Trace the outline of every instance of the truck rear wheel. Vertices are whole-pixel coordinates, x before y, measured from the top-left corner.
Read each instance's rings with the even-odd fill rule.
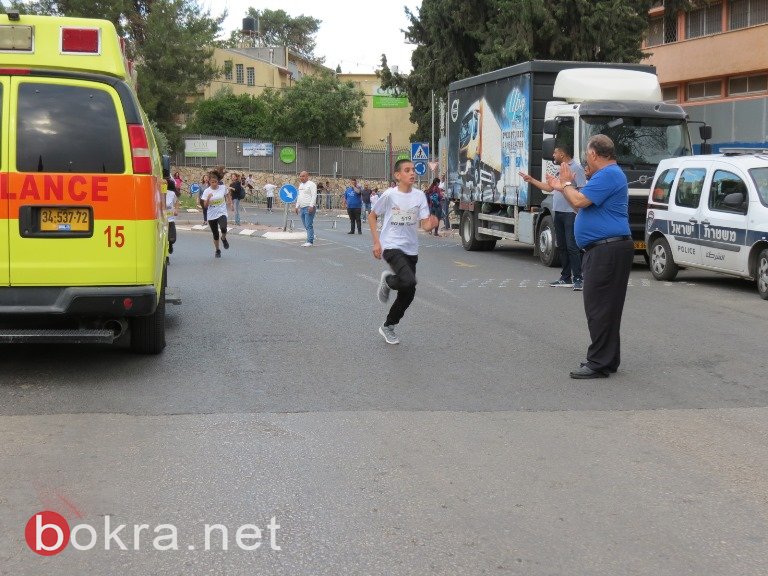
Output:
[[[165,331],[165,270],[163,273],[163,280],[160,294],[158,304],[154,312],[148,316],[136,317],[130,319],[130,347],[135,353],[152,355],[161,353],[166,346]]]
[[[663,281],[670,281],[674,279],[678,273],[679,269],[673,259],[670,247],[666,239],[662,237],[658,237],[653,242],[651,246],[650,265],[650,270],[655,279]]]
[[[538,241],[539,260],[547,267],[554,267],[560,264],[555,242],[555,233],[552,215],[547,215],[542,218],[537,237]]]
[[[468,251],[482,250],[482,242],[476,239],[476,219],[474,213],[468,211],[464,211],[461,216],[460,225],[460,235],[463,248]]]

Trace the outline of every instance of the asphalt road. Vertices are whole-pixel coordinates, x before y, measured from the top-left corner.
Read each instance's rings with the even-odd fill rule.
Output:
[[[768,425],[765,339],[768,308],[751,283],[702,272],[683,271],[674,283],[655,282],[639,258],[631,276],[622,334],[623,363],[618,373],[605,380],[573,381],[567,375],[585,355],[587,334],[580,293],[547,287],[558,271],[542,267],[527,249],[508,244],[488,253],[465,253],[457,239],[422,236],[417,297],[398,331],[402,344],[388,347],[376,332],[387,310],[373,295],[383,264],[370,256],[370,234],[347,236],[344,221],[335,229],[321,215],[315,247],[299,248],[301,240],[279,241],[231,235],[232,248],[215,261],[209,233],[181,230],[168,281],[181,289],[184,305],[169,308],[167,350],[159,357],[135,357],[123,347],[0,347],[0,575],[159,574],[378,574],[663,575],[768,575]],[[76,550],[71,543],[61,554],[45,557],[32,553],[23,540],[26,522],[41,509],[57,511],[73,526],[89,524],[96,534],[92,550]],[[258,549],[244,551],[237,543],[237,527],[251,524],[261,528],[261,540],[246,526],[240,544],[262,543]],[[206,551],[205,525],[226,525],[228,550],[215,530]],[[118,536],[126,551],[104,533],[126,524]],[[81,548],[92,539],[87,527],[75,536]],[[135,537],[133,525],[149,525]]]

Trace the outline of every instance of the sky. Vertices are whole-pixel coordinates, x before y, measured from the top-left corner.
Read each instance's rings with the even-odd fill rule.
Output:
[[[228,38],[231,30],[240,28],[249,7],[260,9],[283,10],[293,17],[301,15],[310,16],[322,20],[316,37],[315,56],[325,56],[325,65],[333,69],[340,63],[343,73],[360,72],[372,73],[380,64],[381,54],[386,53],[389,67],[398,66],[400,72],[411,72],[411,53],[415,47],[406,43],[401,30],[407,28],[408,22],[404,10],[405,5],[416,14],[422,0],[359,0],[355,2],[332,0],[293,0],[289,2],[278,2],[270,0],[204,0],[200,3],[210,10],[212,16],[217,16],[226,8],[228,16],[223,25],[225,32],[222,36]]]

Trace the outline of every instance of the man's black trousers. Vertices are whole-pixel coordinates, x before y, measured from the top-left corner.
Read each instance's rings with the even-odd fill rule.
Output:
[[[583,287],[584,305],[591,341],[587,354],[587,365],[590,369],[608,372],[616,372],[620,363],[620,328],[628,281],[634,256],[634,246],[631,239],[598,245],[584,253],[582,257]]]

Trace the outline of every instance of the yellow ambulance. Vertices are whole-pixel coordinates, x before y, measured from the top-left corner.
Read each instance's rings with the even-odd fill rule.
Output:
[[[165,346],[165,300],[167,237],[163,191],[163,166],[148,121],[138,102],[122,42],[111,22],[101,20],[23,15],[13,12],[0,15],[0,343],[31,342],[113,343],[128,331],[134,352],[157,355]]]

